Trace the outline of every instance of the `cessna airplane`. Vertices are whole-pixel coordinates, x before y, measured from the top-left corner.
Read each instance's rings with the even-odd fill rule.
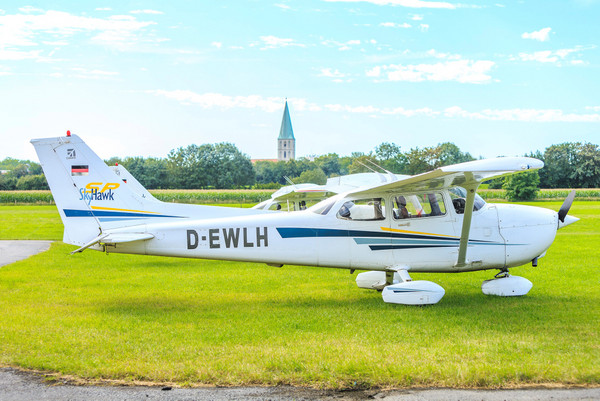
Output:
[[[579,220],[567,215],[575,194],[569,195],[558,213],[542,208],[505,204],[488,204],[475,193],[479,185],[488,179],[543,167],[543,162],[530,158],[504,158],[481,160],[443,167],[417,176],[403,176],[354,188],[333,196],[303,211],[284,213],[265,210],[165,203],[148,197],[145,190],[124,179],[102,161],[80,138],[67,132],[67,136],[32,140],[52,192],[64,226],[63,242],[79,246],[73,253],[91,249],[108,252],[257,262],[275,266],[290,265],[307,265],[369,271],[358,274],[356,280],[358,287],[382,291],[383,301],[390,303],[420,305],[437,303],[445,293],[442,287],[430,281],[411,281],[410,272],[462,272],[492,269],[500,270],[495,279],[483,281],[482,289],[485,294],[504,296],[524,295],[533,287],[529,280],[508,274],[508,269],[531,262],[535,266],[552,243],[558,229]]]

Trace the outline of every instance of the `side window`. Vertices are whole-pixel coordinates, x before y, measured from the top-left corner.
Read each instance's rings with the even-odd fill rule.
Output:
[[[380,198],[373,198],[371,199],[365,199],[349,201],[345,202],[337,213],[337,217],[341,219],[358,221],[385,220],[385,207],[384,200]]]
[[[281,204],[279,203],[273,203],[273,204],[269,206],[268,210],[281,210],[282,208]]]
[[[427,193],[429,194],[411,195],[397,195],[393,197],[393,217],[397,220],[412,218],[435,216],[441,216],[446,214],[446,210],[442,194],[440,193]]]

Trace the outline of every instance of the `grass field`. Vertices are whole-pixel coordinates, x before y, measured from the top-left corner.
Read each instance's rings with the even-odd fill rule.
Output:
[[[447,290],[441,303],[426,308],[384,304],[379,293],[358,289],[348,271],[289,266],[278,269],[266,265],[110,254],[89,251],[69,257],[68,252],[75,247],[56,242],[46,253],[0,268],[0,364],[45,370],[91,379],[143,380],[181,384],[258,385],[290,384],[329,388],[395,387],[404,386],[505,387],[528,384],[600,385],[600,289],[599,285],[600,245],[600,202],[575,202],[570,213],[583,220],[563,229],[538,267],[525,266],[511,270],[535,283],[528,296],[515,298],[487,297],[480,292],[481,281],[493,277],[493,272],[453,274],[413,274],[413,278],[436,281]],[[0,207],[0,239],[62,239],[62,226],[53,206]],[[533,204],[558,210],[561,202],[537,202]]]

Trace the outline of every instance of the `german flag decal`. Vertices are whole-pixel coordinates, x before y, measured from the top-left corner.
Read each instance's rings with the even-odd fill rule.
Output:
[[[72,176],[81,176],[88,175],[89,171],[88,165],[72,165],[71,172]]]

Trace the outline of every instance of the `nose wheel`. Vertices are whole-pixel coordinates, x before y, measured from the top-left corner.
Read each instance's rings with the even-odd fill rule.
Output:
[[[482,284],[482,292],[487,295],[501,296],[505,297],[514,296],[522,296],[527,294],[532,288],[532,283],[527,279],[522,277],[509,275],[510,274],[507,268],[503,268],[500,272],[496,274],[494,279],[484,281]]]

